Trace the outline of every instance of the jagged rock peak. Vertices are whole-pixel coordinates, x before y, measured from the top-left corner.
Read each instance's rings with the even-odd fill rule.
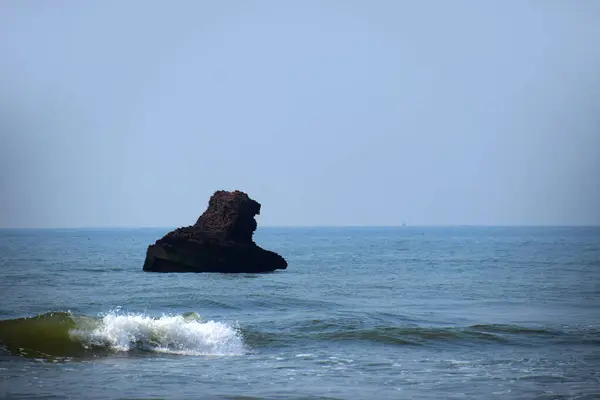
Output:
[[[257,227],[257,223],[254,217],[260,213],[261,204],[253,200],[244,192],[237,190],[231,192],[219,190],[212,195],[209,201],[208,207],[204,213],[200,216],[193,227],[208,235],[223,241],[232,241],[242,243],[251,243],[253,234]]]

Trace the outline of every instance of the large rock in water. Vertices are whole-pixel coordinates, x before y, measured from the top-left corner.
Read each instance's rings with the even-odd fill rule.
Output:
[[[252,237],[257,225],[254,216],[260,213],[261,205],[241,191],[216,191],[210,199],[207,210],[201,215],[193,226],[180,228],[170,232],[148,248],[143,270],[157,272],[208,272],[247,273],[264,272],[287,268],[287,261],[277,253],[263,249],[255,244]]]

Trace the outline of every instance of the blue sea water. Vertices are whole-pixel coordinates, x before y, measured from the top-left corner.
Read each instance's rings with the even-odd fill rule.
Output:
[[[403,228],[259,228],[255,235],[256,242],[283,255],[289,262],[288,270],[262,274],[162,274],[141,272],[146,248],[169,229],[65,230],[0,230],[0,398],[55,399],[324,398],[357,399],[439,398],[514,399],[600,398],[600,228]]]

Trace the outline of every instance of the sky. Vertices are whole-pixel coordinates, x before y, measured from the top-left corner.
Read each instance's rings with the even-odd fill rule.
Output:
[[[215,190],[243,190],[262,204],[259,226],[416,225],[600,225],[600,1],[563,1],[395,1],[310,0],[296,1],[56,1],[4,0],[0,8],[0,227],[173,227],[193,224]]]

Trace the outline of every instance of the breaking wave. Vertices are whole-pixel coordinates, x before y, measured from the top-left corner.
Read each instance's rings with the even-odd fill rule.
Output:
[[[204,321],[197,313],[186,313],[182,315],[166,315],[156,318],[143,314],[127,314],[116,312],[111,312],[99,317],[78,316],[67,312],[44,313],[33,317],[0,321],[0,345],[11,354],[29,357],[79,357],[105,355],[117,352],[145,351],[172,354],[202,356],[207,355],[216,356],[239,355],[246,353],[245,346],[239,331],[229,324],[215,321]]]

